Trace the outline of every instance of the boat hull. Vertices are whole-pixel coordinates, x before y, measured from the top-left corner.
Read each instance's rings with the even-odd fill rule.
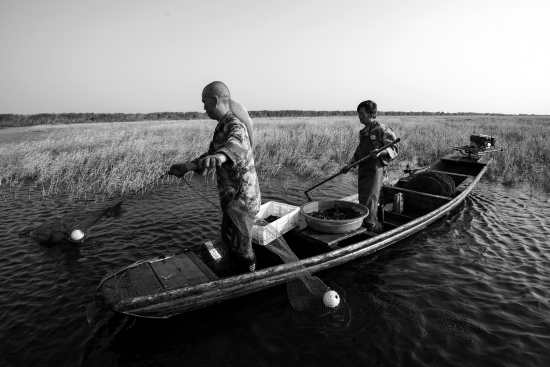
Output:
[[[447,165],[441,163],[439,167],[444,167],[458,181],[466,182],[466,176],[470,178],[455,197],[449,198],[414,192],[396,186],[386,187],[387,192],[402,192],[412,198],[419,197],[414,207],[409,207],[409,212],[414,213],[417,209],[416,216],[406,223],[377,235],[362,239],[342,247],[331,247],[330,243],[324,252],[294,262],[272,266],[250,273],[233,276],[219,277],[212,275],[208,281],[168,289],[164,283],[155,293],[143,291],[139,294],[131,295],[129,290],[125,298],[113,296],[113,283],[121,284],[124,275],[121,268],[116,272],[114,278],[104,279],[102,291],[108,306],[114,311],[142,317],[167,317],[176,314],[190,311],[246,295],[279,285],[297,278],[303,272],[315,273],[341,265],[362,257],[372,254],[422,230],[459,206],[470,193],[486,171],[489,158],[483,162],[459,162],[455,164],[451,159]],[[292,230],[288,236],[308,236],[298,230]],[[155,259],[151,260],[151,266],[160,261],[176,261],[167,256],[164,260]],[[195,261],[198,266],[207,277],[209,272],[199,262]],[[342,200],[356,201],[357,194]],[[207,254],[212,254],[212,248],[202,259],[206,261]]]

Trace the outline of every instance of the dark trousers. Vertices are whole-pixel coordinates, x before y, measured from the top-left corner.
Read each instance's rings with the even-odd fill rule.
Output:
[[[364,222],[375,226],[379,225],[378,224],[377,212],[384,175],[384,171],[382,167],[375,167],[377,168],[365,169],[359,174],[358,192],[359,190],[359,203],[366,206],[369,211],[369,213]]]
[[[221,228],[221,235],[222,241],[228,245],[229,249],[229,258],[235,270],[240,270],[247,271],[249,266],[255,263],[255,255],[252,246],[252,230],[253,222],[242,220],[238,217],[234,218],[240,225],[236,225],[231,217],[225,209],[223,213]],[[242,231],[238,226],[243,226]]]

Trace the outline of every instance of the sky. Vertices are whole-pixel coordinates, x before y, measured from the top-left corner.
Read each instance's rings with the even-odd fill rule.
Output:
[[[206,84],[219,79],[228,85],[233,98],[250,110],[354,110],[360,101],[373,99],[381,111],[481,112],[515,114],[550,114],[550,0],[383,0],[379,1],[365,0],[282,0],[274,1],[240,0],[225,1],[163,0],[0,0],[0,113],[26,114],[80,112],[111,113],[139,113],[181,111],[203,111],[201,92]]]

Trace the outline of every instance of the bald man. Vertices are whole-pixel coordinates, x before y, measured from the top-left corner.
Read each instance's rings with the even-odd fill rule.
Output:
[[[235,273],[251,272],[255,270],[255,256],[252,246],[252,230],[254,219],[260,208],[261,200],[259,185],[255,169],[253,154],[247,126],[233,114],[230,108],[230,91],[224,83],[216,81],[207,85],[202,91],[202,100],[206,114],[210,118],[218,121],[208,151],[195,159],[184,163],[171,165],[169,173],[179,177],[190,171],[195,171],[204,175],[208,169],[215,169],[222,211],[221,238],[228,245],[231,264]]]

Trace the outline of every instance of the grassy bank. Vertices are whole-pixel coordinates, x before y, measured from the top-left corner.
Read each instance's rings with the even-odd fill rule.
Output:
[[[4,144],[0,148],[0,190],[21,191],[23,183],[32,178],[36,186],[49,194],[64,191],[74,196],[93,195],[109,196],[129,192],[152,180],[174,163],[193,158],[205,151],[215,126],[215,121],[191,121],[145,122],[73,125],[55,129],[38,140]],[[501,153],[493,153],[496,163],[491,165],[487,175],[490,180],[500,178],[507,184],[526,180],[535,184],[548,185],[550,178],[547,165],[550,160],[550,117],[486,116],[411,116],[395,117],[383,116],[378,119],[391,127],[402,140],[400,154],[391,168],[398,171],[400,164],[423,165],[435,159],[450,147],[468,143],[471,132],[488,134],[497,136],[497,147],[506,149]],[[287,167],[299,174],[312,177],[327,176],[334,173],[349,160],[357,144],[359,125],[355,117],[315,117],[311,118],[285,118],[255,119],[255,155],[258,172],[265,177],[276,175],[282,167]]]
[[[155,121],[180,120],[199,120],[208,118],[205,112],[157,112],[154,113],[49,113],[31,115],[0,114],[0,128],[5,127],[12,127],[33,126],[45,124],[77,124],[101,122],[109,122],[113,123],[120,122]],[[285,118],[283,119],[298,117],[325,117],[356,116],[355,110],[343,111],[315,111],[293,110],[281,110],[271,111],[264,110],[260,111],[248,111],[251,118]],[[471,116],[480,115],[479,113],[465,112],[454,113],[432,112],[378,111],[379,116],[406,116],[465,115]],[[499,114],[490,114],[494,115],[504,116]]]

